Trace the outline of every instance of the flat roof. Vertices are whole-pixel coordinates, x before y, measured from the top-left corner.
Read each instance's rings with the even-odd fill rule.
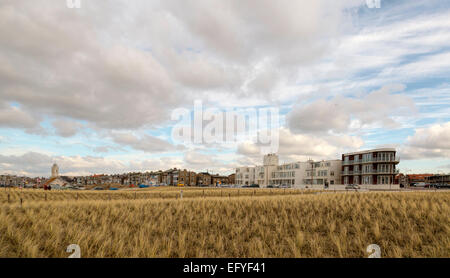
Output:
[[[394,151],[395,153],[396,149],[394,148],[381,148],[377,149],[374,149],[361,151],[349,153],[342,154],[345,155],[349,155],[362,154],[375,152],[390,151]]]

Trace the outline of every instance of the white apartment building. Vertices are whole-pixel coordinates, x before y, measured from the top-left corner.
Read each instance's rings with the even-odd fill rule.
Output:
[[[255,177],[256,167],[241,167],[236,169],[236,184],[243,185],[249,185],[257,183]]]
[[[310,160],[305,162],[301,162],[287,163],[279,165],[278,156],[275,154],[269,154],[264,156],[263,166],[245,167],[236,168],[236,184],[241,185],[246,185],[257,184],[261,187],[266,187],[269,185],[285,185],[298,188],[315,187],[326,187],[329,185],[340,184],[341,182],[342,160],[314,161]]]
[[[316,184],[317,185],[322,185],[326,186],[332,185],[341,184],[341,178],[342,160],[324,160],[315,162],[315,161],[310,160],[305,163],[306,171],[306,177],[303,178],[302,184],[307,185],[313,185],[314,188]]]
[[[257,184],[263,187],[267,187],[270,183],[271,173],[275,170],[278,165],[278,156],[274,154],[269,154],[264,156],[263,162],[263,166],[245,167],[241,167],[236,169],[236,174],[235,181],[236,179],[236,184],[241,185],[246,185]]]

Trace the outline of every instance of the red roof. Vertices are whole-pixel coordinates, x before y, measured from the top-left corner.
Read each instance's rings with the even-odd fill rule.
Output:
[[[410,179],[425,179],[427,177],[433,176],[433,174],[411,174],[406,176]]]

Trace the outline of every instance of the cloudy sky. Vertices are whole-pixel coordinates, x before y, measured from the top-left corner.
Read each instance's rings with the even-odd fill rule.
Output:
[[[193,109],[195,100],[201,100],[204,106],[219,109],[276,107],[280,111],[279,152],[282,162],[316,159],[338,159],[343,152],[380,147],[396,147],[401,160],[399,168],[406,173],[435,172],[450,172],[450,2],[438,0],[381,0],[381,8],[369,8],[365,0],[276,0],[228,0],[154,0],[81,0],[81,9],[69,9],[65,0],[0,0],[0,174],[49,175],[51,164],[57,161],[63,174],[70,175],[154,170],[175,167],[229,174],[237,166],[261,163],[260,145],[247,141],[240,141],[229,144],[184,144],[173,140],[171,133],[176,122],[171,116],[174,109]]]

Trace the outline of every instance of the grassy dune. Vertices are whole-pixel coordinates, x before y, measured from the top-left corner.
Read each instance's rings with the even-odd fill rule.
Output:
[[[25,200],[22,205],[16,201],[7,202],[7,191],[0,193],[0,257],[67,257],[65,250],[69,244],[80,244],[82,257],[367,257],[366,249],[369,244],[378,244],[381,248],[381,257],[450,257],[450,192],[392,193],[346,193],[308,194],[304,191],[256,190],[256,197],[253,189],[239,190],[239,197],[236,189],[205,189],[205,198],[202,189],[183,189],[184,199],[176,199],[175,195],[179,195],[179,188],[140,191],[136,194],[142,198],[134,199],[134,192],[81,192],[77,201],[73,196],[74,192],[57,192],[29,191],[13,192]],[[43,201],[41,194],[47,194],[47,201]],[[109,200],[108,194],[114,197]]]
[[[265,196],[287,195],[314,194],[322,190],[311,190],[307,191],[298,189],[276,189],[226,188],[211,188],[189,187],[185,188],[169,187],[155,187],[157,188],[137,189],[129,190],[111,191],[107,190],[103,191],[97,191],[71,190],[59,191],[55,190],[51,191],[22,189],[4,189],[0,190],[0,203],[12,203],[19,202],[22,198],[22,202],[47,201],[80,200],[131,200],[154,199],[176,199],[180,198],[180,192],[183,191],[183,198],[202,197],[222,197]]]

